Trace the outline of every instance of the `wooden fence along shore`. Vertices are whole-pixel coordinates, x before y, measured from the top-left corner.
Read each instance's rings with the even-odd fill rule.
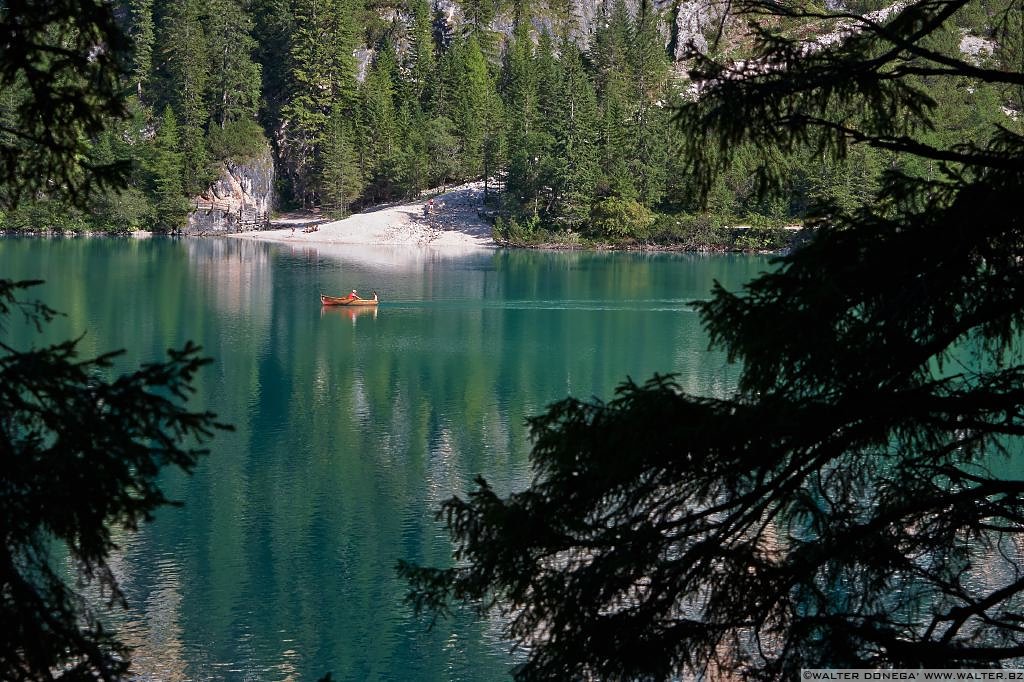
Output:
[[[203,210],[210,212],[217,210],[224,212],[227,218],[234,218],[237,231],[243,231],[268,229],[270,224],[270,212],[261,212],[251,207],[240,206],[237,210],[232,211],[230,202],[223,200],[215,200],[197,199],[195,209],[197,211]]]

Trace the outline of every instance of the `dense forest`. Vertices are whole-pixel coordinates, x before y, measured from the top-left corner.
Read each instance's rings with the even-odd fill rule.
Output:
[[[90,143],[94,163],[125,162],[129,168],[129,187],[107,190],[84,211],[62,201],[59,187],[0,216],[0,227],[9,230],[176,230],[226,162],[241,163],[270,154],[277,171],[277,205],[320,209],[333,216],[470,179],[484,179],[498,239],[512,245],[590,239],[655,241],[697,246],[722,240],[723,226],[742,224],[765,227],[797,222],[823,204],[849,209],[870,198],[887,168],[927,177],[936,170],[919,161],[852,144],[839,159],[803,149],[739,151],[719,170],[710,192],[696,194],[677,149],[686,131],[673,122],[674,104],[692,95],[684,63],[670,57],[667,20],[646,1],[606,0],[589,29],[570,0],[554,0],[542,6],[522,0],[465,0],[459,5],[409,0],[124,0],[118,13],[133,44],[131,63],[123,65],[128,117],[110,120],[105,132]],[[915,85],[928,91],[937,109],[936,145],[984,137],[994,124],[1021,129],[1022,92],[975,82],[956,85],[920,76]],[[977,0],[975,9],[930,48],[950,53],[971,52],[976,62],[1020,60],[1020,47],[987,41],[989,20],[1007,0]],[[735,20],[721,31],[709,24],[707,57],[742,59],[755,39]],[[0,126],[17,111],[28,91],[15,87],[0,93]],[[778,163],[782,181],[765,193],[752,179],[764,163]],[[771,246],[769,232],[748,231],[748,246]],[[886,3],[870,0],[848,9],[865,13]]]

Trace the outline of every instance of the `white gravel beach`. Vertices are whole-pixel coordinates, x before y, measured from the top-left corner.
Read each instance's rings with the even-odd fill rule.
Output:
[[[290,214],[272,222],[273,229],[238,233],[230,236],[242,239],[299,245],[351,245],[453,247],[460,251],[476,248],[494,248],[490,224],[477,213],[483,206],[483,185],[481,181],[458,186],[433,197],[433,207],[429,214],[424,211],[428,198],[413,202],[378,206],[340,220],[319,222],[314,214]],[[311,225],[317,226],[314,231],[303,231]]]

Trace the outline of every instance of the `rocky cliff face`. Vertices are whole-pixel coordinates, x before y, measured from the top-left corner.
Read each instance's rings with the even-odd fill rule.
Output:
[[[717,29],[716,23],[726,10],[724,0],[648,0],[660,19],[660,28],[668,52],[678,61],[683,59],[687,46],[692,43],[699,51],[706,52],[708,45],[706,34]],[[610,12],[613,0],[568,0],[569,6],[553,9],[553,0],[542,0],[531,7],[531,22],[536,33],[547,30],[553,36],[561,35],[564,30],[582,50],[589,48],[597,28],[605,12]],[[436,30],[443,35],[451,35],[462,28],[466,20],[460,0],[432,0]],[[491,31],[510,39],[514,30],[513,15],[508,11],[495,17],[490,26]],[[407,23],[412,19],[404,10],[384,5],[376,11],[385,24],[395,21]],[[358,67],[357,79],[363,81],[376,50],[363,47],[355,52]],[[631,14],[635,16],[639,12],[641,0],[625,0]],[[400,42],[395,46],[400,55],[409,46]]]
[[[688,43],[692,42],[703,51],[707,46],[705,32],[722,13],[725,5],[719,0],[649,0],[650,5],[660,18],[660,26],[666,47],[676,59],[681,59]],[[564,9],[555,10],[550,7],[551,3],[540,2],[532,13],[531,20],[536,31],[546,30],[556,36],[564,29],[582,49],[588,48],[605,12],[610,12],[613,0],[569,0],[568,12]],[[459,0],[435,0],[435,6],[451,30],[464,20]],[[511,37],[513,29],[513,19],[511,14],[497,16],[490,28],[495,31]],[[635,16],[639,12],[641,0],[625,0],[631,14]]]
[[[269,215],[275,204],[274,192],[274,165],[271,151],[268,146],[260,156],[242,163],[227,162],[222,165],[220,178],[201,195],[193,198],[194,210],[189,214],[187,233],[192,234],[228,233],[260,228],[269,219]]]

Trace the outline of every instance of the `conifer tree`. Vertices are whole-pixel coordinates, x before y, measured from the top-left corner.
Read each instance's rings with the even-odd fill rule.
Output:
[[[254,59],[261,68],[261,76],[263,103],[260,113],[260,118],[267,130],[276,128],[282,118],[281,108],[287,103],[291,85],[289,43],[292,30],[293,15],[290,0],[251,0],[250,5],[254,26],[253,34],[258,37],[254,53]]]
[[[206,4],[206,17],[205,22],[210,64],[209,109],[213,124],[223,128],[229,122],[254,118],[260,101],[261,81],[261,68],[253,59],[256,42],[252,35],[253,23],[250,16],[239,0],[209,0]]]
[[[507,197],[510,201],[525,205],[535,206],[538,174],[539,152],[531,142],[538,114],[538,89],[534,47],[529,31],[529,22],[520,13],[505,58],[502,78],[509,157],[508,176],[506,186]]]
[[[599,157],[602,173],[598,189],[599,194],[635,199],[638,195],[633,173],[629,166],[634,139],[628,91],[623,80],[619,78],[610,78],[606,82],[599,99],[601,108],[598,129],[598,143]]]
[[[483,52],[475,35],[470,35],[468,39],[456,42],[453,48],[456,72],[459,76],[460,87],[456,90],[453,105],[452,119],[461,137],[461,164],[463,177],[476,177],[482,174],[484,166],[484,150],[488,127],[487,120],[494,87]]]
[[[520,16],[517,20],[506,54],[502,77],[503,97],[507,108],[506,119],[508,125],[510,142],[514,144],[525,138],[529,133],[537,116],[537,76],[534,58],[534,46],[530,36],[528,20]]]
[[[207,156],[204,141],[206,124],[209,119],[206,96],[206,89],[209,81],[208,44],[202,21],[202,6],[199,0],[172,0],[163,26],[161,51],[164,58],[167,78],[167,95],[173,104],[181,125],[180,135],[181,147],[184,156],[183,179],[185,190],[190,193],[198,193],[204,190],[210,179]]]
[[[397,75],[397,66],[394,52],[386,46],[378,55],[367,76],[362,88],[362,106],[361,110],[363,161],[365,174],[371,184],[369,189],[373,200],[386,200],[391,198],[399,172],[398,165],[403,144],[400,133],[395,105],[395,82]]]
[[[430,5],[428,0],[407,0],[407,11],[410,16],[410,25],[408,33],[409,47],[406,56],[406,68],[409,74],[411,93],[421,105],[425,105],[429,98],[428,88],[436,67],[435,46]]]
[[[612,0],[610,8],[607,3],[602,4],[601,16],[596,28],[591,51],[599,94],[603,95],[610,81],[617,81],[624,88],[630,77],[629,53],[633,42],[633,25],[625,0]]]
[[[339,218],[346,216],[352,203],[357,200],[365,187],[357,155],[352,143],[351,125],[340,103],[334,106],[324,147],[321,192],[324,206],[332,217]]]
[[[545,29],[540,33],[534,53],[533,69],[536,86],[536,115],[533,132],[527,137],[527,150],[535,177],[532,190],[535,208],[547,218],[551,217],[560,189],[560,183],[565,173],[566,159],[557,153],[557,135],[562,125],[564,88],[561,64],[555,54],[553,43],[549,32]]]
[[[560,109],[555,118],[554,135],[557,142],[555,158],[562,161],[561,173],[557,180],[556,204],[553,210],[554,215],[570,228],[579,229],[589,214],[600,170],[597,164],[597,105],[595,91],[583,65],[581,52],[574,44],[563,43],[561,65],[562,79],[559,98]]]
[[[431,79],[429,89],[429,104],[425,108],[425,112],[432,117],[445,117],[451,119],[454,113],[453,105],[455,94],[460,86],[459,80],[460,70],[457,61],[460,51],[460,44],[463,38],[459,33],[454,33],[450,38],[443,49],[439,52],[436,68]]]
[[[494,186],[493,182],[500,174],[507,161],[508,151],[504,116],[505,112],[504,105],[492,81],[492,87],[487,90],[483,114],[483,164],[484,200],[487,201]]]
[[[476,39],[479,46],[490,44],[490,26],[497,13],[497,0],[462,0],[461,5],[462,11],[469,28],[470,35]]]
[[[549,130],[553,128],[557,119],[560,115],[563,79],[562,74],[562,63],[556,55],[551,35],[545,28],[540,33],[535,51],[534,66],[534,78],[537,86],[536,93],[537,109],[536,114],[540,125]]]
[[[632,146],[633,150],[628,164],[640,202],[649,207],[661,200],[666,180],[665,176],[668,154],[667,132],[670,122],[665,106],[668,96],[666,92],[669,68],[669,59],[657,26],[658,18],[649,0],[642,0],[628,52],[633,88]]]
[[[132,43],[132,53],[131,74],[132,84],[136,91],[136,97],[143,97],[143,89],[150,79],[153,69],[153,48],[155,39],[154,32],[153,0],[131,0],[129,7],[130,11],[130,36]]]
[[[456,134],[452,121],[445,116],[436,116],[429,120],[427,128],[427,142],[428,154],[431,164],[430,172],[433,184],[441,185],[443,191],[446,184],[460,173],[460,141]]]
[[[599,128],[600,163],[603,173],[598,190],[600,194],[619,196],[632,199],[638,196],[629,164],[634,148],[633,110],[637,103],[632,100],[630,49],[633,39],[632,23],[624,0],[615,0],[596,31],[592,51],[601,117]]]
[[[355,53],[360,41],[361,28],[359,23],[361,16],[362,0],[333,0],[330,30],[327,40],[332,47],[330,69],[331,103],[338,102],[345,109],[354,112],[359,98],[356,76],[357,67]]]
[[[167,105],[164,110],[159,128],[153,143],[153,150],[150,171],[153,178],[156,216],[155,227],[160,230],[171,231],[179,229],[184,224],[188,206],[184,193],[182,181],[182,170],[184,157],[180,150],[180,141],[176,117],[171,107]]]
[[[292,87],[288,102],[282,109],[282,114],[288,123],[285,147],[288,169],[296,192],[304,204],[315,203],[319,181],[317,165],[327,128],[328,119],[336,102],[349,115],[355,114],[358,95],[355,76],[355,30],[353,0],[296,0],[293,15],[290,55],[292,64],[291,75]]]
[[[429,186],[431,181],[430,174],[431,162],[428,141],[427,119],[416,98],[407,98],[399,110],[399,125],[403,132],[403,145],[400,151],[399,174],[398,180],[404,196],[409,197],[415,196],[419,191]]]
[[[23,0],[0,3],[0,90],[24,94],[5,131],[12,144],[0,143],[0,199],[12,205],[22,198],[60,194],[81,206],[95,187],[122,183],[127,173],[126,165],[104,166],[89,161],[89,141],[101,133],[109,119],[123,116],[125,109],[123,76],[130,56],[122,17],[115,15],[115,4],[102,0]]]

